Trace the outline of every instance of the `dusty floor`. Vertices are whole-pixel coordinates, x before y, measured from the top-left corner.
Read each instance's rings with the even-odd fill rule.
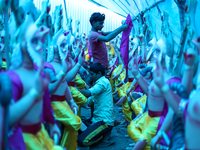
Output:
[[[119,125],[114,127],[112,131],[111,136],[115,141],[115,143],[114,144],[107,147],[101,148],[103,147],[98,147],[98,145],[91,146],[90,149],[91,150],[126,150],[126,148],[130,146],[128,145],[134,142],[128,137],[126,137],[127,135],[127,124],[123,125]],[[123,122],[124,120],[123,113],[121,111],[120,107],[116,106],[114,106],[114,110],[115,120],[119,122]],[[90,111],[90,109],[82,108],[82,112],[81,116],[83,116],[87,118],[89,118],[91,114]]]

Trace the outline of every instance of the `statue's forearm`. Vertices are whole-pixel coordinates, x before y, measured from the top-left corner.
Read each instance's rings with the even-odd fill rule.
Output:
[[[78,62],[67,74],[67,82],[69,82],[73,80],[78,72],[81,66]]]
[[[181,97],[180,97],[176,94],[170,89],[169,90],[163,93],[163,95],[165,99],[169,105],[173,110],[176,114],[176,115],[180,115],[179,112],[179,104],[181,100]]]
[[[197,91],[200,87],[200,67],[198,67],[197,74],[197,85],[196,83]],[[200,66],[200,60],[198,63],[198,66]]]
[[[162,125],[159,131],[164,131],[166,134],[171,128],[172,121],[173,119],[174,111],[169,107],[168,112]]]
[[[145,47],[145,43],[143,41],[141,46],[142,56],[142,62],[146,62],[146,58],[147,54]]]
[[[193,89],[193,69],[189,70],[185,70],[185,71],[183,75],[182,82],[183,85],[187,90],[189,96],[190,94]],[[199,68],[198,70],[200,70]]]
[[[140,77],[137,81],[140,86],[146,94],[148,94],[148,90],[149,84],[144,78],[145,77]]]

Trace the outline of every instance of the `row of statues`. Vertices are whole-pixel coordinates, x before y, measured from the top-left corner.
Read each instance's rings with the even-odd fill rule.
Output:
[[[42,2],[42,10],[37,9],[32,0],[0,0],[0,14],[1,12],[0,25],[0,33],[1,37],[0,42],[0,67],[1,72],[0,77],[0,132],[0,143],[1,149],[12,149],[16,150],[35,149],[63,149],[74,150],[78,149],[77,139],[80,131],[83,132],[88,128],[83,122],[81,114],[81,107],[88,107],[88,97],[80,91],[84,89],[88,89],[94,85],[91,80],[91,75],[89,69],[92,62],[92,54],[89,43],[88,36],[84,33],[80,33],[79,27],[81,24],[79,20],[76,21],[76,28],[73,33],[72,26],[72,18],[67,15],[66,4],[64,0],[65,15],[63,11],[62,5],[56,6],[55,10],[50,16],[51,6],[48,0]],[[180,149],[196,150],[200,149],[198,144],[200,132],[199,124],[200,106],[198,99],[200,62],[200,39],[197,30],[197,21],[195,18],[197,6],[197,0],[187,0],[186,2],[182,1],[177,1],[177,7],[179,7],[180,26],[182,27],[180,42],[177,50],[175,50],[175,43],[173,37],[172,27],[169,23],[170,14],[166,12],[160,13],[161,27],[161,35],[158,39],[158,37],[151,14],[148,12],[137,17],[133,30],[138,32],[131,32],[129,39],[129,58],[128,70],[125,65],[124,60],[121,54],[122,49],[120,47],[122,35],[119,35],[107,44],[109,63],[108,71],[106,75],[111,84],[113,97],[118,96],[116,106],[122,107],[122,111],[125,117],[123,123],[127,123],[127,135],[135,142],[127,147],[134,150],[167,149],[175,150]],[[67,24],[63,26],[63,18],[66,18]],[[184,12],[181,10],[184,4]]]

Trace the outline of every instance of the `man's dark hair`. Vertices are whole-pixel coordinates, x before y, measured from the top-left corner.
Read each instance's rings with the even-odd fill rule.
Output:
[[[92,24],[94,20],[95,22],[98,21],[104,21],[105,19],[105,15],[98,12],[96,12],[92,14],[90,18],[90,22],[92,26],[94,24]]]
[[[105,68],[103,64],[96,62],[98,63],[91,64],[90,67],[90,71],[91,71],[97,74],[97,73],[101,72],[101,75],[104,76],[105,74]]]

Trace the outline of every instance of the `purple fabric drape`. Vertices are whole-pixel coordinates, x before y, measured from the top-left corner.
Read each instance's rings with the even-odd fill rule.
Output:
[[[25,144],[22,136],[22,131],[20,127],[19,122],[18,124],[11,128],[9,132],[12,134],[10,135],[9,136],[8,143],[8,147],[11,149],[22,150],[26,150]],[[15,72],[9,70],[9,71],[4,72],[10,77],[12,84],[12,96],[15,102],[17,102],[20,98],[22,95],[23,90],[23,86],[19,77]]]
[[[135,88],[134,92],[138,92],[143,93],[143,91],[139,84],[137,83],[136,87]],[[138,64],[142,64],[142,57],[139,57],[138,60]],[[132,58],[131,56],[130,61]]]
[[[44,124],[44,121],[47,123],[55,124],[54,113],[53,114],[53,109],[51,105],[51,103],[49,89],[47,88],[44,93],[43,100],[42,116],[42,121]],[[36,64],[34,64],[35,71],[36,70],[38,70],[38,68]],[[45,74],[43,70],[41,73],[42,73],[43,78],[45,78]],[[54,66],[50,66],[54,69],[54,71],[56,70],[52,67]],[[46,66],[47,68],[47,64],[46,62]],[[49,66],[51,65],[50,63]]]
[[[49,90],[48,87],[45,91],[43,98],[44,102],[43,100],[43,108],[42,115],[43,113],[42,117],[42,121],[44,124],[44,121],[47,123],[55,124],[54,114],[53,109],[51,105],[51,103]]]
[[[132,21],[130,14],[129,14],[126,19],[126,20],[125,24],[130,26],[128,28],[126,31],[123,31],[121,41],[120,49],[124,62],[125,68],[126,66],[126,71],[128,71],[129,55],[129,35],[133,26]]]
[[[90,59],[92,56],[92,54],[89,42],[88,45],[88,52]]]

